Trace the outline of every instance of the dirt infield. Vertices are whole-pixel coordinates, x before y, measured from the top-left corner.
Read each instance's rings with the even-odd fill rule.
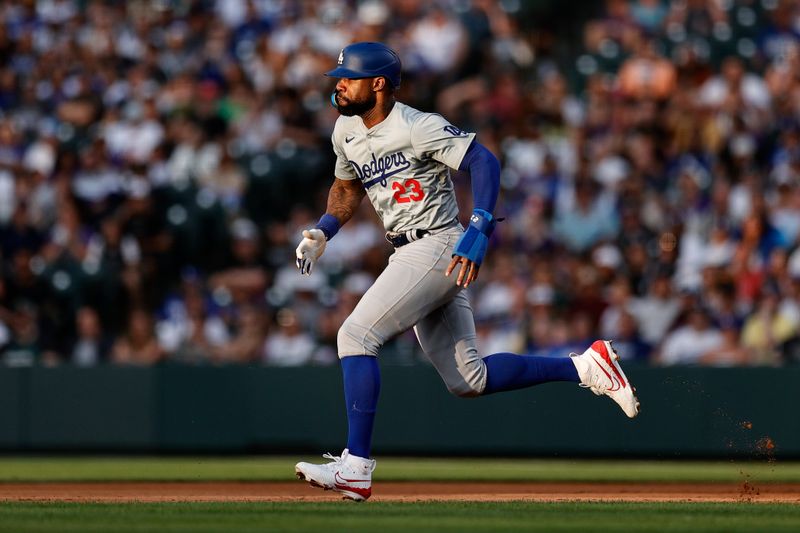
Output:
[[[505,501],[514,500],[537,501],[637,501],[648,502],[673,501],[770,503],[775,502],[800,503],[800,484],[779,484],[721,483],[689,484],[667,483],[440,483],[378,482],[373,487],[373,501]],[[312,488],[306,484],[299,482],[261,483],[242,482],[152,483],[127,482],[118,483],[0,483],[0,501],[142,502],[248,502],[271,501],[334,501],[340,499],[335,493]]]

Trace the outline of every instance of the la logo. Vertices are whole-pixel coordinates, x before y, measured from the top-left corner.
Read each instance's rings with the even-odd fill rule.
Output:
[[[344,59],[343,48],[338,57],[338,61],[337,63],[338,65],[342,65]]]

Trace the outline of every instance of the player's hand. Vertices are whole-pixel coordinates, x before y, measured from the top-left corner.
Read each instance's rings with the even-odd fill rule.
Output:
[[[296,264],[302,275],[310,275],[314,265],[324,251],[327,243],[324,233],[320,229],[316,229],[305,230],[302,232],[303,238],[296,250]]]
[[[461,264],[456,282],[456,284],[465,288],[471,283],[477,279],[480,265],[462,256],[453,256],[446,270],[445,275],[449,277],[456,267]]]
[[[487,250],[489,239],[497,222],[490,213],[484,210],[476,208],[471,215],[469,224],[455,245],[451,261],[444,275],[449,276],[458,264],[462,264],[455,284],[466,287],[477,278],[479,269]]]

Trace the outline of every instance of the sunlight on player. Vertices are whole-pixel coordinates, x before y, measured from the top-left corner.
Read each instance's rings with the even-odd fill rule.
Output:
[[[380,386],[377,352],[387,340],[412,327],[420,344],[453,395],[473,397],[555,381],[574,382],[613,399],[631,419],[638,414],[639,404],[609,342],[597,340],[582,354],[558,358],[499,353],[483,356],[477,350],[473,312],[463,289],[476,279],[496,222],[493,212],[498,198],[500,166],[495,156],[475,140],[475,134],[460,130],[438,114],[424,113],[394,100],[394,93],[400,83],[401,62],[396,53],[381,43],[363,42],[343,48],[336,68],[325,74],[339,79],[331,101],[342,116],[337,120],[331,140],[336,157],[335,178],[329,192],[327,210],[314,229],[305,230],[296,252],[298,269],[309,275],[329,241],[352,216],[366,195],[386,228],[386,238],[396,248],[387,266],[338,331],[337,345],[342,368],[348,421],[348,443],[341,456],[325,455],[331,462],[324,464],[297,463],[296,475],[317,487],[340,492],[344,497],[358,501],[369,499],[375,461],[370,458],[372,432]],[[465,230],[458,221],[459,211],[449,169],[469,172],[475,207]]]

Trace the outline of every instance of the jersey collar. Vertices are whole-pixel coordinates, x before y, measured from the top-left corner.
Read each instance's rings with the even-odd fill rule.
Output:
[[[392,118],[395,114],[400,104],[400,102],[395,101],[392,108],[385,118],[380,122],[369,128],[366,127],[362,119],[361,120],[359,116],[359,122],[362,129],[367,133],[373,133],[377,131]]]

